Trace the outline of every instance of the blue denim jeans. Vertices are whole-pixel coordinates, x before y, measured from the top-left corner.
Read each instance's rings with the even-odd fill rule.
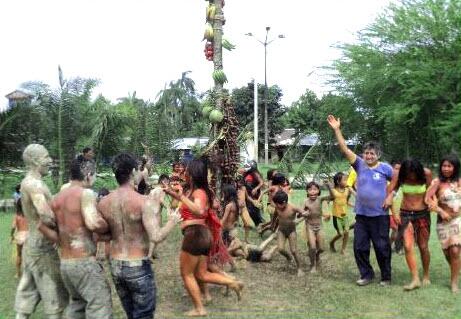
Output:
[[[156,290],[154,274],[152,270],[150,261],[148,259],[130,260],[119,260],[113,259],[110,261],[111,267],[111,274],[119,297],[128,319],[153,319],[156,305]]]

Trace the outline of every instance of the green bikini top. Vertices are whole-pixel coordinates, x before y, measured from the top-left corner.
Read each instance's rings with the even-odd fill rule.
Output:
[[[403,184],[402,184],[400,188],[404,194],[415,194],[413,195],[423,194],[426,192],[427,188],[426,184],[417,185]]]

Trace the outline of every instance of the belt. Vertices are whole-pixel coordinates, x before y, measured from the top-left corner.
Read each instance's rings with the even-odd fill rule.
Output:
[[[144,262],[149,262],[149,258],[147,257],[143,257],[145,258],[135,259],[111,259],[110,262],[112,264],[117,264],[119,265],[131,267],[142,266]]]
[[[408,210],[400,209],[400,213],[409,214],[413,215],[414,214],[418,214],[429,213],[428,209],[418,210]]]

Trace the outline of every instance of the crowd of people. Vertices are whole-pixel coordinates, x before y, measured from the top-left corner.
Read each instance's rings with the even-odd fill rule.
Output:
[[[113,159],[112,168],[118,187],[112,190],[101,189],[97,194],[92,189],[96,176],[94,151],[89,147],[70,164],[70,181],[53,197],[43,180],[52,161],[44,146],[32,143],[23,151],[23,159],[28,172],[15,193],[17,213],[13,221],[11,236],[17,247],[17,275],[19,279],[15,301],[16,319],[28,318],[35,310],[36,305],[42,300],[47,318],[113,318],[111,291],[99,256],[107,256],[113,283],[127,318],[153,318],[156,307],[156,281],[152,266],[160,245],[178,224],[183,236],[179,257],[179,272],[193,306],[184,316],[207,316],[204,304],[211,298],[207,284],[221,285],[234,292],[240,300],[244,283],[225,271],[229,266],[231,272],[237,268],[236,258],[256,262],[270,262],[278,253],[295,266],[297,276],[305,276],[298,248],[297,225],[303,222],[311,273],[319,271],[325,241],[324,222],[331,220],[336,233],[329,243],[330,252],[336,252],[336,242],[341,240],[340,254],[346,253],[350,229],[354,230],[353,251],[359,274],[356,284],[361,287],[370,284],[376,275],[368,257],[372,243],[380,270],[380,286],[391,285],[391,238],[396,248],[403,247],[412,281],[402,288],[408,291],[430,284],[429,272],[430,256],[428,245],[431,225],[430,211],[438,213],[436,231],[451,272],[451,292],[458,292],[461,238],[459,210],[461,201],[461,186],[459,178],[460,160],[454,155],[445,156],[440,163],[438,178],[432,178],[432,172],[415,159],[407,159],[393,166],[380,161],[381,151],[377,143],[366,143],[360,157],[348,148],[340,129],[340,120],[330,115],[327,120],[335,135],[339,148],[351,165],[350,173],[337,172],[331,181],[310,181],[306,186],[306,198],[301,206],[294,205],[290,199],[292,192],[287,176],[275,170],[268,171],[266,182],[253,160],[239,170],[234,183],[223,185],[218,192],[209,185],[209,172],[206,159],[193,159],[186,164],[175,162],[169,175],[160,175],[154,186],[149,177],[152,163],[147,155],[139,159],[128,153],[120,153]],[[419,278],[414,247],[416,243],[420,252],[424,277]],[[266,238],[257,245],[249,242],[252,229]],[[398,192],[402,194],[400,208],[396,209],[394,197]],[[349,207],[354,207],[355,223],[350,222]],[[332,202],[331,211],[325,208],[324,202]],[[238,226],[243,225],[243,239],[239,235]],[[262,210],[268,214],[270,220],[264,221]],[[322,188],[329,192],[321,196]],[[391,225],[394,230],[390,238]]]

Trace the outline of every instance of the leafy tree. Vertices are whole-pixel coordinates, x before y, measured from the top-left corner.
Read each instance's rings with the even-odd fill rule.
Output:
[[[241,127],[247,127],[253,123],[254,119],[254,83],[250,82],[246,86],[239,88],[233,89],[231,96],[237,118]],[[276,85],[275,85],[268,88],[268,102],[267,100],[268,114],[269,144],[273,143],[273,138],[283,130],[283,123],[281,118],[285,111],[285,107],[281,104],[282,90]],[[259,140],[259,145],[264,145],[264,85],[258,84],[258,118]],[[263,146],[258,149],[263,150]]]
[[[413,156],[431,162],[436,161],[443,153],[460,149],[459,129],[461,124],[452,120],[460,115],[461,43],[461,2],[457,0],[406,0],[391,5],[374,23],[360,33],[356,44],[344,44],[340,46],[344,57],[334,62],[333,68],[338,74],[333,82],[341,93],[352,97],[364,116],[368,132],[366,138],[380,139],[386,150],[392,157]]]

